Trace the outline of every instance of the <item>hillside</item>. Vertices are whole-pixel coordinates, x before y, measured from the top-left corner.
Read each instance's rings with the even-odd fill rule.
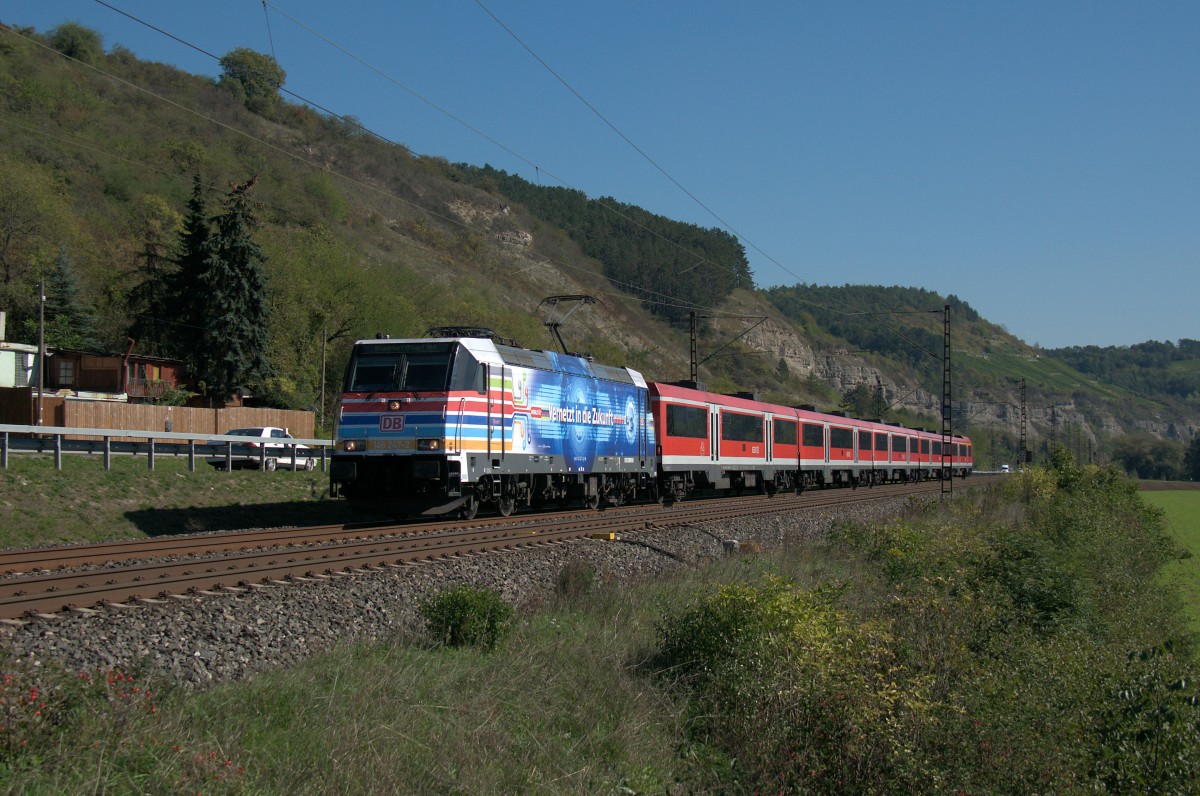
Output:
[[[1190,344],[1169,357],[1144,357],[1132,379],[1120,360],[1035,350],[977,313],[966,300],[907,287],[755,287],[741,244],[728,233],[677,222],[609,197],[594,200],[576,191],[537,187],[494,169],[424,156],[366,132],[352,117],[335,118],[293,102],[253,102],[221,83],[140,59],[127,50],[57,52],[47,35],[0,26],[0,308],[8,313],[8,339],[29,340],[37,286],[66,261],[94,326],[95,347],[111,351],[162,352],[173,320],[161,317],[159,336],[146,334],[139,290],[155,268],[169,267],[196,174],[210,212],[216,212],[230,185],[256,178],[252,195],[261,224],[254,235],[266,258],[269,322],[267,354],[275,372],[254,389],[255,400],[272,405],[315,409],[321,401],[323,353],[326,383],[336,384],[353,339],[375,335],[419,336],[431,325],[485,325],[530,347],[554,347],[538,303],[551,294],[589,294],[600,302],[574,314],[563,332],[572,348],[666,381],[688,377],[688,311],[699,312],[700,378],[718,391],[751,390],[777,402],[835,407],[849,396],[877,395],[888,419],[933,427],[940,423],[944,304],[951,305],[955,429],[976,436],[982,460],[1008,458],[1017,445],[1019,381],[1024,378],[1032,449],[1058,434],[1085,449],[1132,430],[1187,440],[1200,422],[1194,381],[1200,362]],[[335,390],[323,395],[328,417]]]

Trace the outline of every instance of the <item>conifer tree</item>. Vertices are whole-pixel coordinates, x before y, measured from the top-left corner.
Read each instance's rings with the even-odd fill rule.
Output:
[[[165,354],[182,359],[193,374],[197,372],[197,355],[203,345],[203,332],[208,322],[202,280],[211,235],[200,174],[193,175],[193,191],[188,203],[180,233],[174,271],[167,280],[166,296],[163,303],[164,315],[170,324],[170,330],[163,348]]]
[[[60,246],[58,254],[53,262],[45,281],[44,336],[47,347],[94,351],[100,348],[95,327],[95,314],[93,308],[81,299],[79,287],[66,246]],[[36,317],[25,321],[24,337],[37,340],[38,324]]]
[[[135,272],[139,280],[127,296],[126,303],[131,319],[128,335],[137,342],[139,351],[161,356],[174,351],[175,324],[171,323],[170,291],[177,267],[170,255],[168,237],[181,221],[181,216],[160,197],[146,194],[140,202],[141,214],[137,230],[141,243]]]
[[[195,352],[197,377],[210,397],[224,398],[236,392],[251,391],[261,386],[272,371],[267,355],[269,310],[266,293],[265,255],[252,236],[259,223],[249,196],[256,178],[234,186],[223,201],[224,211],[213,219],[213,228],[205,249],[206,255],[198,280],[205,309],[205,321],[199,349]]]

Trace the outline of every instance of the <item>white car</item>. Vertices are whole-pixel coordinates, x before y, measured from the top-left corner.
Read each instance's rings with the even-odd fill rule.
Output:
[[[295,469],[313,470],[317,464],[312,452],[306,445],[288,442],[294,439],[286,429],[274,427],[235,428],[222,433],[226,435],[255,438],[244,443],[234,443],[228,460],[225,454],[213,455],[206,458],[207,463],[222,471],[228,463],[233,469],[246,467],[257,468],[261,465],[266,471],[273,471],[278,467],[293,468],[293,447]],[[266,449],[264,456],[263,449],[264,445]]]

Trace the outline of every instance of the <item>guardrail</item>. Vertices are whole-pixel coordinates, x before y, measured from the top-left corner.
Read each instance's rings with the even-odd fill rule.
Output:
[[[53,453],[56,469],[62,470],[62,453],[102,454],[104,469],[111,469],[112,455],[146,455],[148,470],[154,470],[156,458],[187,456],[189,471],[195,472],[197,457],[224,457],[226,471],[232,471],[234,462],[256,461],[260,469],[267,469],[267,460],[272,459],[297,469],[297,461],[310,459],[303,452],[297,457],[297,446],[302,444],[315,459],[318,454],[322,473],[327,470],[328,455],[334,441],[327,439],[291,439],[284,441],[267,438],[258,439],[239,435],[200,435],[176,432],[142,431],[0,424],[0,469],[8,469],[10,451],[42,453]],[[268,455],[268,448],[262,443],[282,446],[271,449],[283,455]],[[75,437],[97,437],[101,439],[75,439]],[[261,443],[252,448],[250,441]]]

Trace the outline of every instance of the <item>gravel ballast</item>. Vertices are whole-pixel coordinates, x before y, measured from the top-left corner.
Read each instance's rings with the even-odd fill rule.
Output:
[[[53,658],[72,671],[114,668],[170,680],[186,688],[203,688],[288,665],[347,642],[392,639],[421,632],[422,624],[416,606],[446,588],[463,583],[498,591],[508,603],[522,609],[534,608],[554,594],[557,576],[568,563],[582,560],[593,568],[598,582],[623,583],[666,576],[728,554],[725,539],[771,551],[823,537],[835,521],[870,521],[899,515],[912,499],[902,496],[828,509],[808,509],[699,526],[681,526],[623,535],[624,541],[583,540],[529,547],[500,553],[460,557],[274,587],[177,599],[36,621],[3,630],[3,642],[13,656],[32,666]]]

